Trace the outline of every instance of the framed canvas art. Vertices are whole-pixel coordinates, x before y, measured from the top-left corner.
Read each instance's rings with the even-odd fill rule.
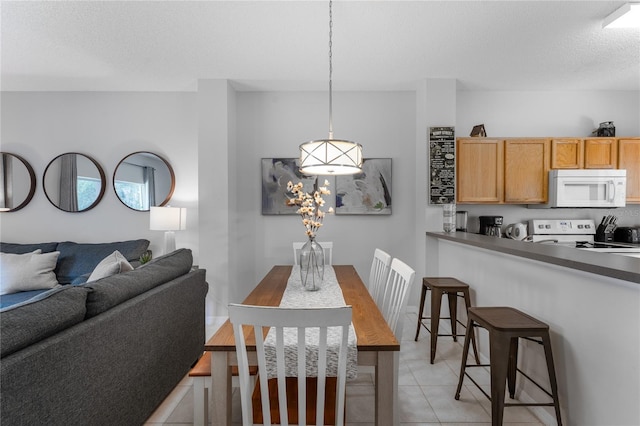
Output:
[[[336,214],[369,215],[390,215],[392,204],[392,158],[363,159],[362,173],[352,175],[344,175],[336,176]]]
[[[305,175],[299,172],[299,158],[261,158],[262,215],[295,215],[298,207],[294,206],[287,206],[286,202],[288,198],[294,196],[287,191],[287,183],[290,181],[295,184],[301,181],[307,190],[313,187],[316,177]]]

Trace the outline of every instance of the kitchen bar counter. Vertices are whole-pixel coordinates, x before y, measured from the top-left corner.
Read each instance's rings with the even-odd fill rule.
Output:
[[[516,256],[552,264],[608,277],[615,278],[640,284],[640,259],[622,255],[583,250],[550,244],[525,242],[502,238],[498,238],[477,234],[462,232],[447,233],[441,232],[426,232],[427,236],[432,238],[441,239]]]

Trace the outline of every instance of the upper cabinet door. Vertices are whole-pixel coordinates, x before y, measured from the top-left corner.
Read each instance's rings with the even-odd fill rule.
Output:
[[[546,203],[548,198],[548,182],[550,139],[506,139],[504,149],[505,167],[504,176],[504,203],[526,204]]]
[[[618,169],[627,169],[627,203],[640,203],[640,138],[627,138],[618,140]]]
[[[457,179],[457,203],[485,203],[494,204],[503,202],[503,190],[504,186],[503,179],[503,168],[504,156],[502,140],[479,138],[459,138],[457,142],[457,169],[456,173]]]
[[[582,139],[566,138],[560,139],[551,139],[551,169],[579,169],[583,168],[584,162],[583,154],[584,150],[583,146],[584,144]]]
[[[588,138],[584,140],[584,169],[613,169],[617,168],[617,142],[615,138]]]

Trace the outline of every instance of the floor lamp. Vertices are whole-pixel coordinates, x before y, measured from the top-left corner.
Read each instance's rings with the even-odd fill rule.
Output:
[[[175,237],[175,231],[186,229],[186,208],[168,207],[150,207],[150,230],[165,231],[164,238],[164,255],[176,250]]]

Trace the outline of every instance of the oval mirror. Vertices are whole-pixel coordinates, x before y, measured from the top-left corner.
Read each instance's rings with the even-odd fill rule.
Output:
[[[31,200],[35,192],[36,184],[36,177],[33,169],[29,163],[21,157],[17,155],[4,152],[0,152],[0,212],[11,212],[19,210],[28,204]]]
[[[149,211],[151,206],[164,206],[169,202],[175,187],[175,177],[173,169],[165,159],[156,154],[149,152],[135,152],[122,159],[116,167],[113,178],[113,186],[118,199],[126,206],[137,211]]]
[[[55,207],[67,212],[81,212],[89,210],[98,204],[104,195],[106,183],[106,176],[101,166],[92,158],[79,153],[64,153],[55,158],[48,164],[43,176],[43,188],[48,199]]]

